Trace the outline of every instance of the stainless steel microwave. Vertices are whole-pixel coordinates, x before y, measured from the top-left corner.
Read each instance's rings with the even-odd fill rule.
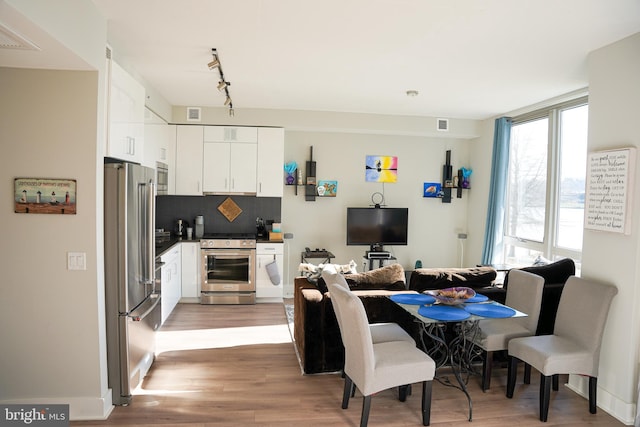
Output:
[[[156,164],[156,181],[157,195],[168,195],[168,165],[164,163],[158,162]]]

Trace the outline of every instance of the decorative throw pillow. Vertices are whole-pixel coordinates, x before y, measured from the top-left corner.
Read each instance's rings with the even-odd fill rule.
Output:
[[[404,268],[399,264],[392,264],[373,270],[357,274],[345,274],[345,278],[351,290],[372,290],[376,289],[389,290],[406,290]]]
[[[322,294],[328,292],[328,289],[324,280],[321,276],[323,271],[327,270],[336,273],[357,273],[355,261],[351,260],[349,264],[344,265],[334,264],[320,264],[316,266],[309,263],[301,263],[299,266],[299,270],[302,276],[304,276],[311,283],[315,285]]]

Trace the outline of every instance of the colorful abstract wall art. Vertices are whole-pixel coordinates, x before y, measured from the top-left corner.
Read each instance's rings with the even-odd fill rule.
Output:
[[[366,155],[366,165],[365,178],[367,182],[397,183],[397,178],[398,160],[396,156]]]

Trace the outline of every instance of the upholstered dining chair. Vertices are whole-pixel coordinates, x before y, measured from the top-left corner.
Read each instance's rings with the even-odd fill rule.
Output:
[[[511,399],[514,393],[518,361],[521,360],[530,365],[541,373],[539,410],[540,420],[546,422],[548,417],[551,383],[555,392],[558,390],[558,374],[574,374],[589,376],[589,410],[592,414],[596,413],[596,401],[597,379],[602,336],[612,299],[617,293],[616,287],[573,276],[566,281],[559,303],[553,334],[511,339],[508,344],[509,364],[506,396]]]
[[[490,386],[494,352],[507,350],[508,343],[512,338],[531,336],[535,335],[541,306],[544,282],[544,278],[538,275],[519,270],[511,270],[510,275],[509,286],[507,291],[505,304],[528,315],[524,317],[503,319],[491,319],[479,321],[480,333],[474,342],[484,350],[482,381],[481,385],[483,391],[489,390]]]
[[[372,342],[375,343],[395,341],[405,341],[413,343],[415,346],[415,340],[401,327],[397,323],[374,323],[369,325],[371,330]],[[346,289],[350,290],[348,283],[342,274],[338,274],[327,270],[322,271],[322,278],[326,284],[333,283]],[[340,315],[338,310],[334,310],[340,330],[342,328]]]
[[[363,395],[363,402],[360,426],[365,427],[368,423],[372,395],[384,390],[422,381],[422,419],[425,426],[430,424],[432,382],[435,372],[435,361],[409,341],[397,341],[373,343],[370,328],[364,307],[360,299],[350,291],[332,281],[327,283],[335,309],[340,312],[340,327],[342,339],[345,349],[345,383],[343,395],[342,408],[347,409],[354,386],[358,388]]]

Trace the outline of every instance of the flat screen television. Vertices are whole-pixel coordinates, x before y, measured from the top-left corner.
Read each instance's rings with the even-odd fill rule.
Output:
[[[347,245],[369,245],[371,251],[381,251],[384,245],[407,245],[408,237],[408,208],[365,208],[347,207]]]

